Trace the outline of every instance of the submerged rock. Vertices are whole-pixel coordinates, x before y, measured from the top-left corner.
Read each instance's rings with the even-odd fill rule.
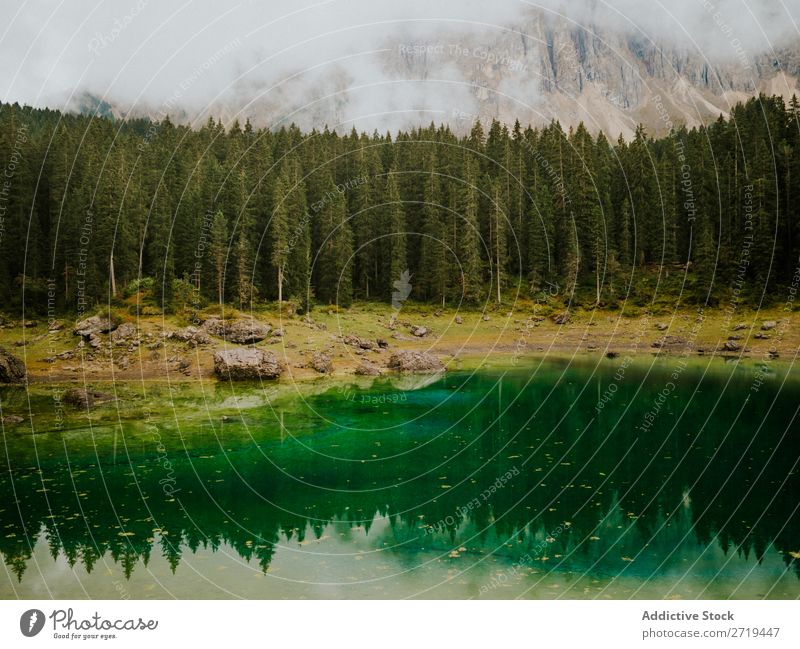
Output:
[[[66,404],[77,407],[88,408],[98,403],[112,401],[116,399],[114,395],[98,391],[90,390],[79,388],[70,388],[63,393],[62,400]]]
[[[242,380],[271,379],[278,378],[284,369],[283,365],[272,352],[254,348],[235,348],[215,352],[214,357],[214,370],[219,377],[234,380]]]
[[[393,354],[389,359],[388,368],[403,372],[438,372],[445,371],[445,367],[437,357],[427,352],[413,351],[400,351]]]
[[[570,314],[567,310],[563,312],[558,314],[552,317],[553,322],[558,325],[564,325],[568,323],[570,319]]]
[[[24,381],[26,374],[26,367],[23,361],[0,346],[0,383],[15,383]]]
[[[777,327],[777,323],[778,322],[774,321],[769,320],[771,321],[764,321],[762,324],[761,329],[765,331],[773,329]]]

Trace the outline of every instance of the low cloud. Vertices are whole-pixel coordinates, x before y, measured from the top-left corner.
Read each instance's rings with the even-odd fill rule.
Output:
[[[79,0],[54,6],[43,0],[6,0],[6,30],[0,34],[0,99],[75,110],[87,97],[109,102],[118,112],[159,116],[168,112],[182,120],[203,119],[210,113],[229,119],[248,116],[264,126],[292,120],[305,126],[328,124],[342,128],[390,128],[411,122],[452,121],[454,113],[479,113],[475,77],[470,71],[499,61],[480,61],[474,48],[505,38],[534,49],[542,39],[531,27],[550,23],[617,32],[658,47],[680,48],[713,61],[734,61],[798,42],[799,0],[780,0],[768,3],[737,0],[683,0],[672,2],[544,0],[540,2],[500,1],[412,0],[403,3],[361,0],[247,1],[231,5],[209,0],[179,1],[125,0],[113,3]],[[510,59],[496,68],[505,89],[521,88],[519,101],[533,104],[539,83],[529,61]],[[474,60],[467,65],[451,45],[466,43]]]

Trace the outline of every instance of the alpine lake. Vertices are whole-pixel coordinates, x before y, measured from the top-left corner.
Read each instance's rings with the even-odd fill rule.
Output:
[[[451,371],[444,375],[313,381],[295,385],[210,383],[114,385],[119,400],[84,412],[63,409],[57,385],[0,388],[3,414],[21,414],[24,422],[4,427],[0,467],[0,598],[410,598],[671,599],[800,597],[800,423],[800,381],[789,363],[714,359],[597,357],[531,360],[516,366]]]

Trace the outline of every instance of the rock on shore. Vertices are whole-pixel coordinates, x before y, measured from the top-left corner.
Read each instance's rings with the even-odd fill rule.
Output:
[[[26,374],[26,367],[23,361],[0,346],[0,383],[16,383],[24,381]]]
[[[221,378],[228,378],[232,380],[250,380],[278,378],[284,369],[283,365],[272,352],[254,348],[235,348],[215,352],[214,357],[214,371]]]
[[[117,325],[109,318],[96,315],[77,322],[73,330],[74,335],[78,335],[87,338],[93,335],[109,333],[115,329]]]
[[[322,352],[315,352],[312,356],[310,366],[316,371],[323,374],[330,373],[332,369],[332,360],[331,356]]]
[[[222,338],[229,342],[239,344],[251,344],[259,342],[267,338],[271,331],[271,326],[253,319],[247,318],[232,320],[222,320],[218,318],[211,318],[204,323],[203,327],[208,333],[217,337]]]
[[[433,373],[445,371],[445,367],[437,357],[427,352],[411,351],[406,350],[396,352],[389,358],[388,368],[403,372]]]

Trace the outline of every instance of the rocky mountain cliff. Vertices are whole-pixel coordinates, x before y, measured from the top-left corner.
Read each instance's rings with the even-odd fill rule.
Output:
[[[665,133],[672,124],[699,125],[726,114],[735,103],[762,92],[790,97],[797,90],[800,73],[800,46],[783,48],[772,55],[747,53],[734,38],[728,55],[711,58],[685,47],[650,41],[644,37],[596,27],[581,28],[568,21],[534,14],[527,21],[487,41],[484,35],[465,38],[459,45],[431,41],[394,45],[384,63],[389,73],[410,78],[435,76],[442,67],[454,64],[470,84],[480,118],[539,123],[557,119],[566,127],[582,121],[593,131],[602,130],[614,137],[620,134],[629,137],[640,122],[655,134]],[[467,110],[462,116],[456,111],[454,117],[473,118]]]
[[[457,131],[467,130],[475,119],[542,124],[557,118],[566,128],[583,121],[592,132],[603,131],[610,137],[630,137],[640,122],[654,135],[666,133],[672,125],[696,126],[727,114],[735,103],[762,92],[790,97],[796,91],[800,74],[800,40],[771,53],[755,53],[744,49],[738,38],[728,33],[706,57],[702,44],[678,45],[673,42],[654,42],[640,33],[593,25],[580,26],[568,18],[533,10],[508,27],[477,27],[429,30],[425,38],[400,32],[375,48],[353,43],[355,55],[344,60],[328,60],[312,68],[275,68],[273,76],[237,79],[218,99],[198,110],[177,103],[139,108],[129,113],[146,114],[158,120],[168,112],[173,119],[201,123],[209,116],[220,117],[227,123],[248,118],[259,127],[294,122],[306,129],[327,125],[338,130],[407,127],[418,123],[447,122]],[[97,107],[120,116],[129,112],[108,98]],[[95,110],[90,96],[81,95],[76,110]]]

